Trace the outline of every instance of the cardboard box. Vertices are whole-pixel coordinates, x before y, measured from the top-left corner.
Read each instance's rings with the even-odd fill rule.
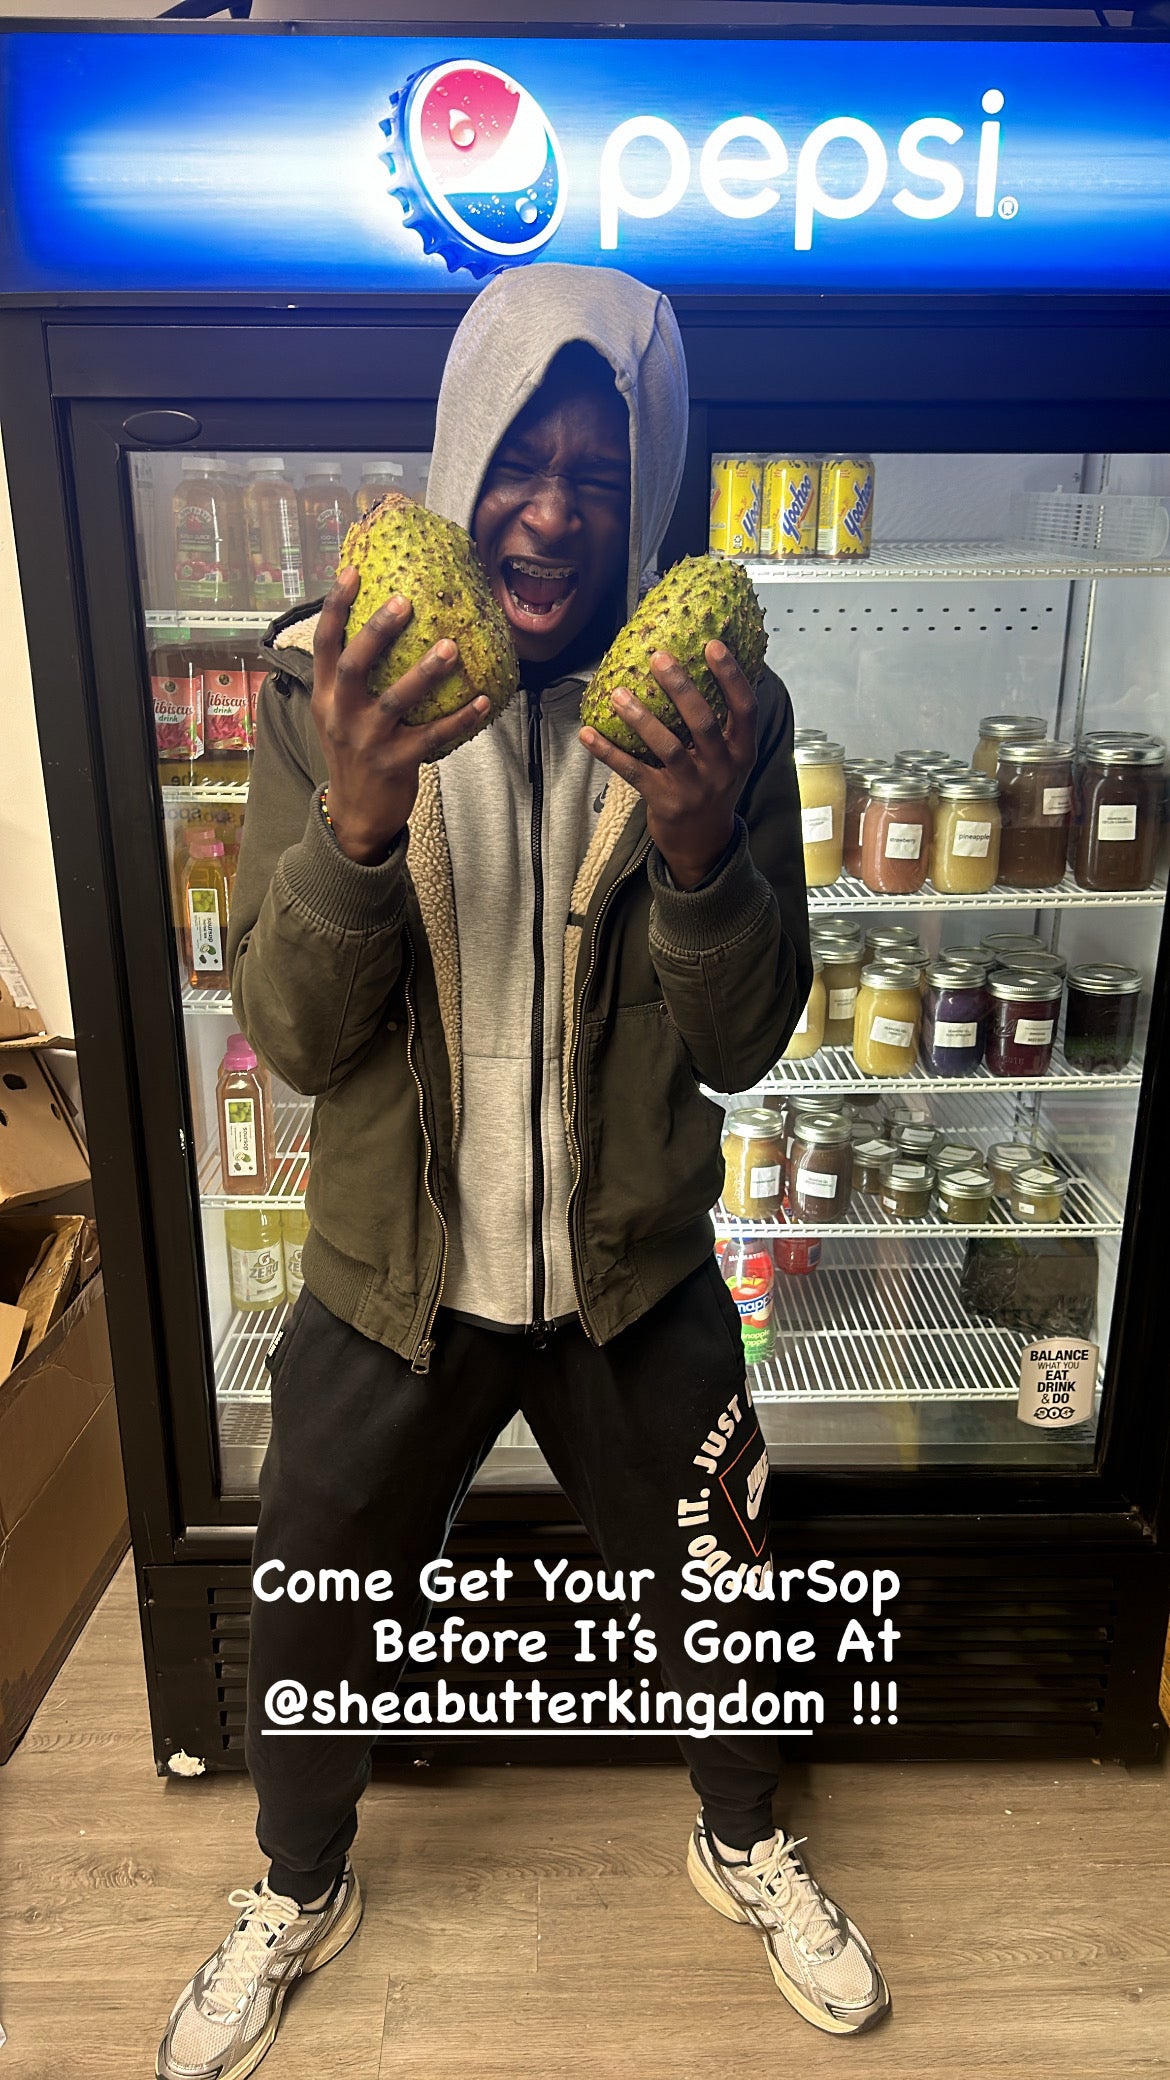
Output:
[[[50,1216],[35,1213],[0,1217],[0,1305],[5,1305],[10,1313],[21,1312],[28,1339],[5,1360],[0,1349],[0,1382],[5,1378],[18,1358],[41,1342],[60,1317],[84,1280],[81,1274],[82,1253],[91,1224],[84,1215]],[[97,1268],[94,1262],[87,1275]]]
[[[0,1387],[0,1762],[8,1760],[126,1550],[128,1530],[102,1279],[99,1272],[72,1301],[40,1342],[30,1346]]]
[[[72,1047],[74,1042],[64,1037],[50,1033],[13,954],[4,939],[0,935],[0,1052],[31,1045],[39,1047],[61,1046]]]
[[[89,1170],[81,1138],[74,1128],[66,1101],[36,1053],[26,1050],[0,1054],[0,1209],[11,1208],[79,1187],[89,1181]]]

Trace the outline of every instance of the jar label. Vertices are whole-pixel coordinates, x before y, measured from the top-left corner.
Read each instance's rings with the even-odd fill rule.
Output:
[[[854,1016],[856,1000],[858,992],[855,987],[850,988],[830,990],[828,997],[828,1017],[833,1021],[850,1019]]]
[[[838,1179],[834,1173],[816,1171],[803,1165],[797,1172],[795,1190],[797,1195],[823,1200],[830,1200],[835,1197],[838,1189]]]
[[[802,808],[802,835],[804,844],[831,842],[834,836],[833,823],[833,809],[831,804]]]
[[[222,923],[217,892],[214,888],[191,887],[187,893],[187,904],[190,927],[192,966],[195,971],[222,973],[224,969]]]
[[[971,1170],[957,1170],[950,1173],[950,1182],[956,1185],[984,1188],[984,1181],[980,1172]]]
[[[976,1022],[954,1022],[938,1020],[934,1027],[934,1044],[936,1048],[970,1048],[976,1044],[978,1028]]]
[[[878,1044],[899,1048],[909,1048],[913,1046],[914,1038],[914,1024],[910,1021],[895,1020],[879,1015],[873,1019],[870,1034],[871,1041]]]
[[[1021,1019],[1016,1022],[1014,1034],[1015,1040],[1020,1044],[1028,1046],[1046,1046],[1052,1042],[1054,1031],[1054,1020],[1050,1018],[1045,1020]]]
[[[1133,842],[1137,837],[1137,804],[1128,804],[1104,804],[1099,810],[1097,824],[1097,835],[1100,842]]]
[[[986,858],[989,852],[992,823],[958,820],[955,826],[951,852],[955,857]]]
[[[915,1180],[924,1181],[928,1174],[926,1166],[922,1164],[899,1163],[900,1181]]]
[[[249,1098],[230,1098],[225,1100],[225,1136],[227,1151],[227,1169],[229,1177],[256,1177],[258,1173],[258,1154],[255,1124],[255,1102]]]
[[[884,851],[884,856],[889,859],[916,860],[921,856],[923,825],[917,822],[911,823],[891,822],[887,830]]]
[[[856,1145],[855,1154],[857,1156],[871,1159],[876,1156],[885,1157],[889,1152],[889,1145],[878,1139],[871,1139]]]
[[[776,1198],[780,1191],[781,1169],[779,1165],[752,1167],[749,1173],[749,1196],[753,1199]]]
[[[1042,814],[1047,817],[1063,817],[1069,812],[1071,793],[1069,785],[1044,788],[1042,794]]]
[[[1092,1417],[1099,1356],[1097,1344],[1057,1340],[1029,1345],[1021,1354],[1017,1416],[1021,1422],[1051,1431],[1083,1423]]]

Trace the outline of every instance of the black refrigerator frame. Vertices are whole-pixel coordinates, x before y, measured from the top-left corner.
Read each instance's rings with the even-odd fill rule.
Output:
[[[136,573],[127,455],[149,447],[266,450],[427,447],[446,348],[470,296],[249,295],[0,298],[0,400],[98,1211],[157,1766],[184,1750],[211,1768],[241,1766],[252,1502],[218,1495],[209,1359],[196,1252],[196,1191]],[[1156,1692],[1170,1596],[1170,1407],[1160,1305],[1165,1157],[1170,1145],[1170,947],[1163,932],[1137,1127],[1098,1464],[1082,1471],[937,1467],[772,1472],[776,1545],[795,1560],[832,1552],[844,1563],[895,1565],[903,1576],[900,1725],[856,1732],[840,1680],[834,1714],[814,1745],[825,1758],[1093,1754],[1152,1761],[1165,1741]],[[732,446],[952,452],[1170,450],[1170,296],[676,296],[692,391],[688,459],[665,557],[706,548],[708,454]],[[471,1491],[451,1535],[453,1555],[589,1554],[585,1532],[556,1488]],[[645,1760],[672,1747],[603,1736],[570,1744],[573,1759]],[[495,1756],[491,1736],[441,1746],[446,1761]],[[384,1743],[402,1758],[439,1752],[422,1732]],[[273,28],[166,25],[165,33],[283,33]],[[554,1754],[535,1737],[500,1747],[510,1760]]]

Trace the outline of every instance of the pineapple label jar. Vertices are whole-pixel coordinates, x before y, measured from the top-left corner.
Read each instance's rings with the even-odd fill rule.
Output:
[[[993,779],[997,776],[1001,745],[1008,740],[1034,741],[1044,739],[1047,732],[1046,722],[1040,717],[995,714],[982,718],[979,724],[979,739],[971,761],[973,769]]]
[[[795,745],[794,754],[800,799],[806,882],[807,887],[830,886],[840,878],[842,868],[846,790],[843,745],[827,739],[809,738]]]
[[[973,895],[988,892],[998,879],[1001,823],[997,780],[975,773],[940,779],[931,850],[930,878],[936,890],[944,894]]]
[[[855,1013],[853,1052],[858,1067],[865,1075],[909,1077],[916,1063],[922,1012],[922,999],[918,968],[898,965],[881,960],[873,962],[862,971]]]
[[[744,1219],[770,1218],[778,1214],[783,1194],[784,1163],[783,1152],[783,1124],[779,1114],[765,1108],[745,1108],[729,1113],[721,1146],[725,1164],[723,1203],[726,1213]]]
[[[823,972],[823,956],[820,950],[813,950],[812,958],[814,972],[810,991],[795,1028],[782,1057],[785,1062],[806,1060],[816,1055],[824,1043],[826,1035],[826,990]]]

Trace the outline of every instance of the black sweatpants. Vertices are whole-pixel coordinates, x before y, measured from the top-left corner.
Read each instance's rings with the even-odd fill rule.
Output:
[[[275,1558],[293,1569],[391,1570],[396,1591],[391,1603],[253,1600],[246,1755],[259,1800],[258,1836],[275,1890],[307,1903],[331,1884],[357,1831],[357,1803],[367,1782],[374,1736],[275,1737],[264,1732],[266,1695],[280,1678],[337,1692],[343,1681],[369,1698],[392,1688],[404,1664],[376,1661],[374,1622],[392,1615],[407,1634],[426,1623],[427,1602],[416,1590],[420,1569],[439,1555],[461,1500],[500,1431],[520,1411],[609,1569],[655,1569],[655,1581],[638,1585],[641,1623],[655,1630],[661,1679],[682,1695],[727,1690],[750,1669],[696,1664],[683,1649],[685,1627],[701,1616],[725,1632],[747,1625],[742,1604],[680,1601],[681,1569],[695,1536],[713,1538],[735,1567],[767,1557],[766,1449],[748,1394],[736,1311],[712,1257],[630,1328],[599,1349],[575,1322],[552,1333],[543,1347],[439,1313],[430,1372],[417,1377],[399,1357],[341,1322],[305,1290],[272,1361],[272,1434],[260,1478],[261,1504],[253,1567]],[[771,1735],[726,1732],[679,1740],[708,1821],[728,1846],[747,1849],[769,1832],[779,1744]],[[510,1663],[478,1669],[486,1688],[543,1674]],[[507,1604],[484,1603],[485,1625],[510,1622]],[[603,1688],[614,1671],[601,1658],[589,1671]]]

